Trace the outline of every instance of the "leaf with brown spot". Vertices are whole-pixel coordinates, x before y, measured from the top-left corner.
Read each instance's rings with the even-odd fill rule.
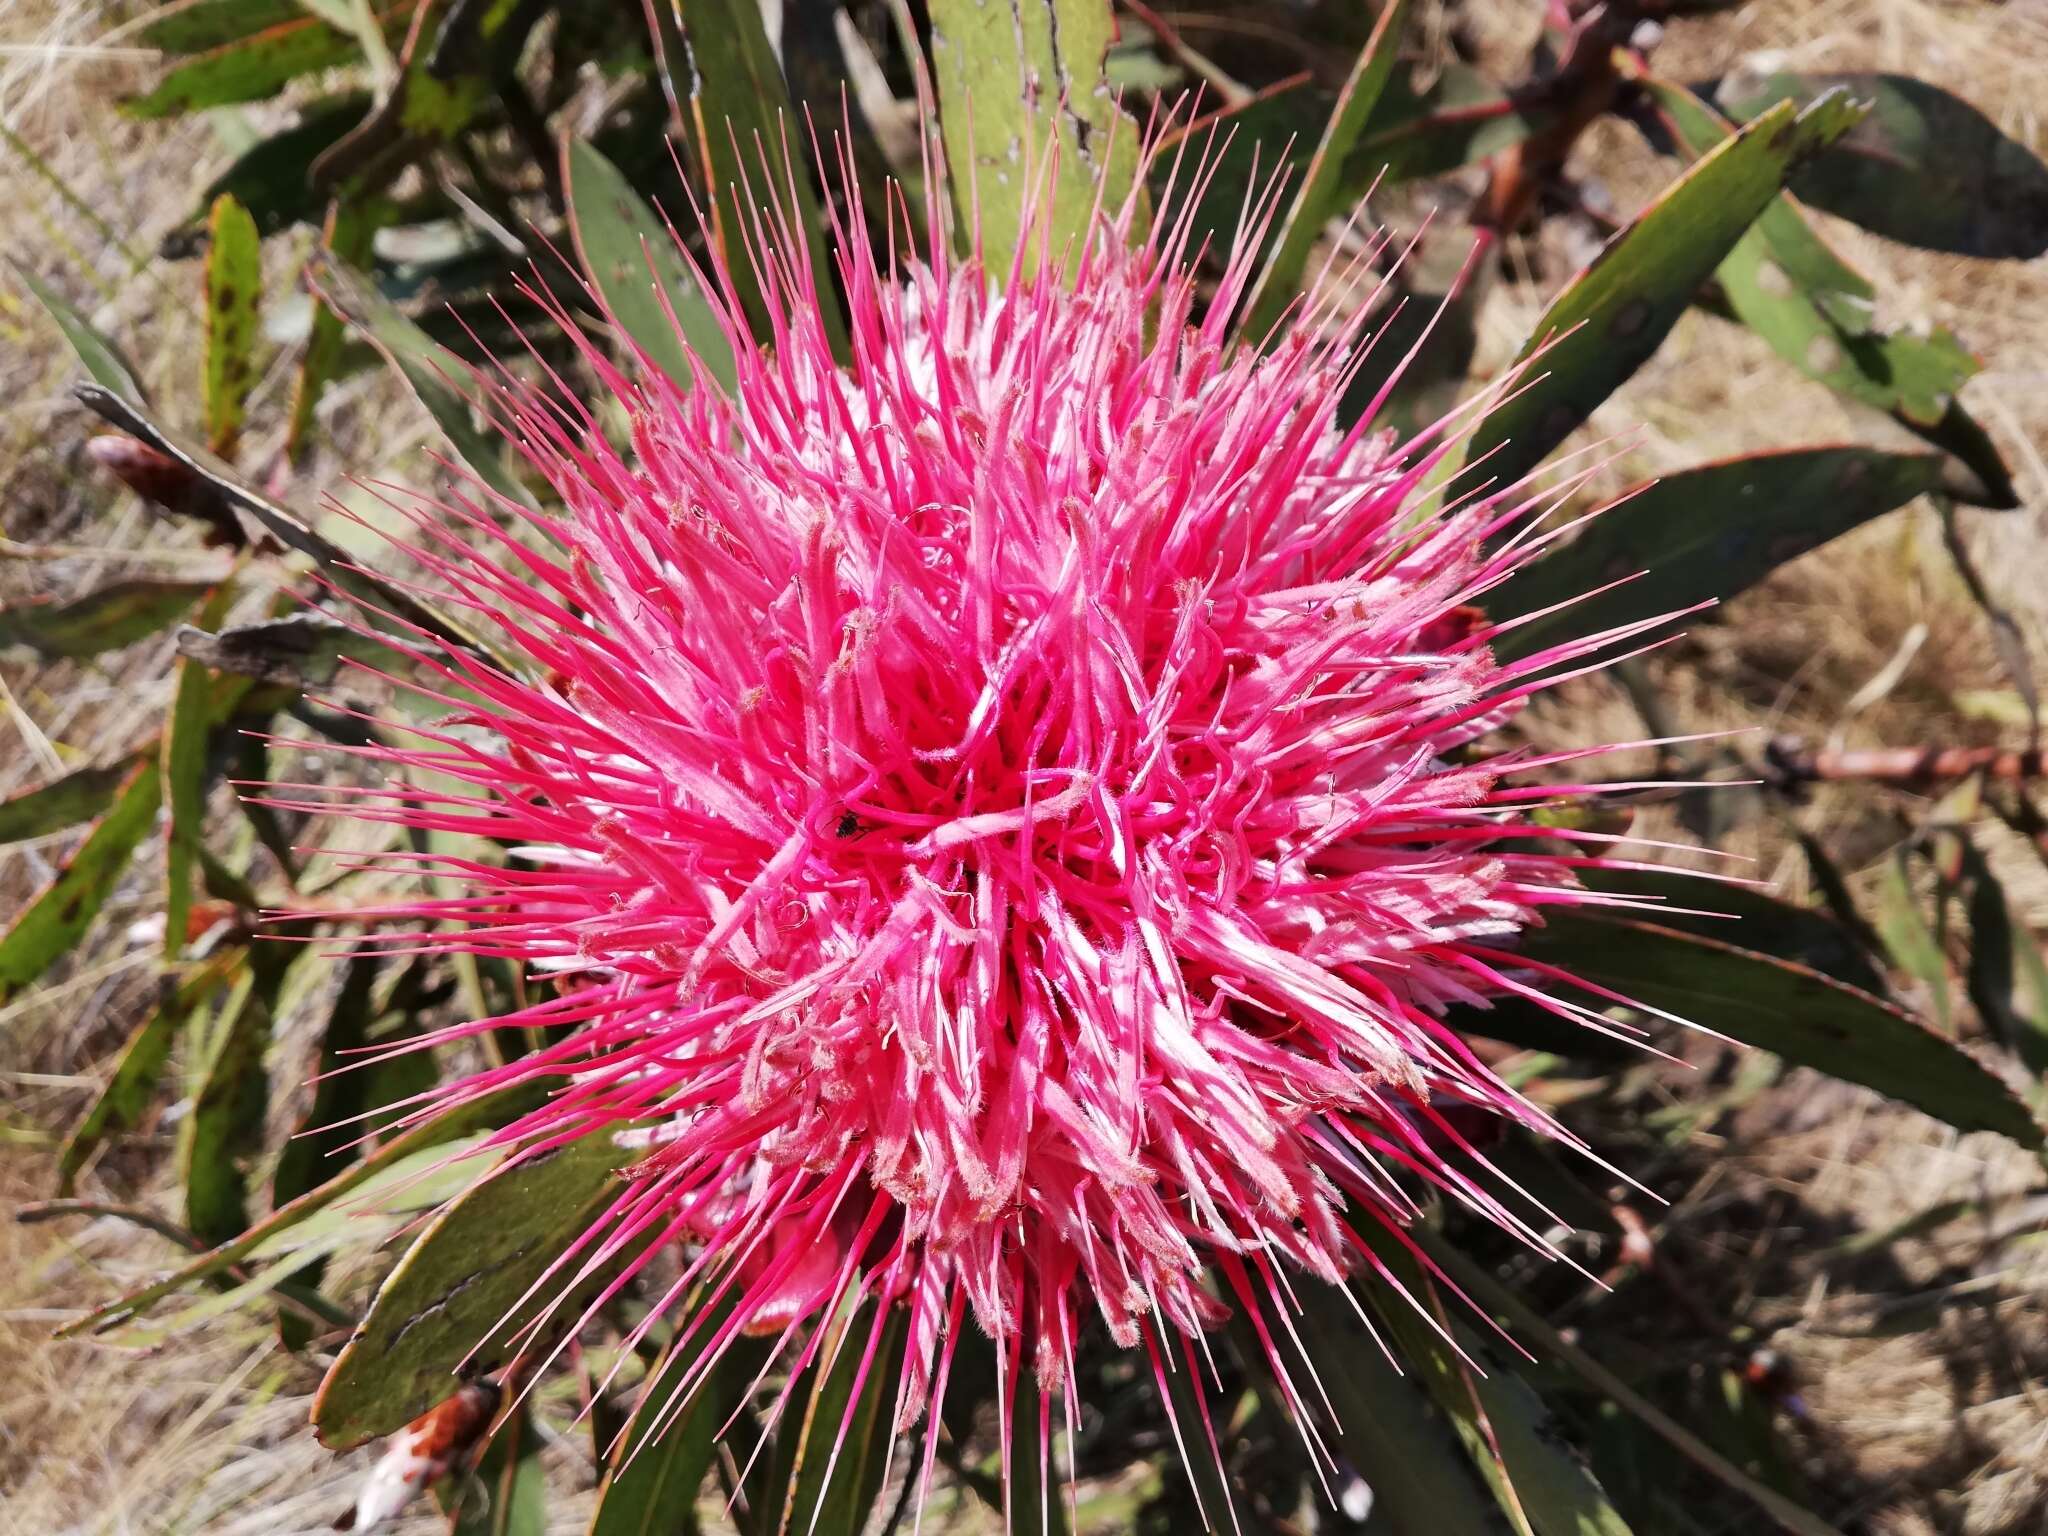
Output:
[[[1516,360],[1527,369],[1520,386],[1479,424],[1467,449],[1467,463],[1485,462],[1479,473],[1497,484],[1513,483],[1533,468],[1653,354],[1723,258],[1778,193],[1796,165],[1850,130],[1863,111],[1839,92],[1796,112],[1789,103],[1773,109],[1701,158],[1609,242],[1547,308]]]
[[[321,1443],[340,1450],[396,1430],[456,1389],[461,1365],[486,1372],[507,1363],[520,1330],[543,1315],[558,1295],[566,1297],[557,1315],[571,1318],[595,1279],[573,1284],[590,1250],[580,1250],[532,1300],[521,1299],[621,1194],[617,1171],[633,1157],[600,1131],[529,1158],[514,1157],[446,1209],[424,1230],[378,1291],[365,1321],[322,1381],[312,1415]]]
[[[231,195],[223,192],[213,203],[209,226],[210,240],[205,272],[206,339],[204,357],[204,414],[210,450],[231,460],[240,435],[247,399],[256,379],[255,356],[261,276],[260,236],[248,211]]]

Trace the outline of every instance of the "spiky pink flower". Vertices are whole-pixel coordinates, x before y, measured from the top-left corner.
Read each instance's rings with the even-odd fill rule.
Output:
[[[777,1332],[787,1364],[809,1360],[828,1307],[858,1293],[908,1307],[911,1342],[896,1409],[906,1425],[939,1386],[967,1314],[1058,1397],[1091,1313],[1122,1346],[1173,1349],[1290,1266],[1332,1282],[1373,1259],[1353,1223],[1401,1230],[1424,1183],[1518,1230],[1519,1221],[1443,1152],[1473,1107],[1554,1132],[1444,1024],[1446,1009],[1514,992],[1576,1017],[1513,952],[1547,906],[1585,902],[1575,863],[1529,843],[1529,809],[1572,789],[1526,777],[1556,761],[1487,745],[1528,696],[1594,641],[1502,663],[1480,603],[1529,553],[1508,534],[1536,508],[1524,489],[1435,504],[1424,487],[1457,440],[1449,427],[1404,444],[1337,415],[1364,351],[1360,321],[1318,313],[1263,350],[1228,332],[1273,203],[1254,208],[1219,285],[1198,296],[1184,220],[1136,237],[1136,200],[1099,214],[1082,241],[995,273],[936,238],[915,262],[876,253],[858,216],[836,230],[852,357],[834,360],[801,245],[768,220],[751,232],[775,319],[772,349],[749,344],[726,268],[706,276],[739,364],[736,389],[623,376],[588,347],[628,426],[622,443],[571,399],[504,396],[517,440],[562,507],[505,533],[499,508],[459,498],[421,518],[422,540],[452,593],[508,636],[518,667],[449,660],[451,720],[379,755],[401,782],[355,802],[363,815],[502,840],[511,863],[440,861],[467,891],[379,909],[378,918],[462,925],[418,942],[513,960],[556,990],[511,1019],[555,1043],[437,1091],[440,1106],[528,1080],[551,1094],[495,1140],[530,1154],[594,1133],[642,1147],[609,1214],[552,1276],[560,1287],[650,1243],[682,1242],[690,1261],[655,1310],[702,1286],[731,1304],[698,1312],[711,1360],[742,1330]],[[414,769],[473,785],[467,796],[405,782]]]

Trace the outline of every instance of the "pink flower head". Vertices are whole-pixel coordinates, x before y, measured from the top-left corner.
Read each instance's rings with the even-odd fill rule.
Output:
[[[726,267],[704,275],[739,363],[736,389],[623,375],[587,346],[628,427],[622,434],[567,397],[501,394],[514,436],[561,506],[509,534],[478,493],[420,516],[423,543],[449,590],[508,637],[514,668],[458,657],[438,669],[468,694],[417,746],[374,748],[399,781],[356,802],[360,814],[504,841],[509,864],[441,860],[465,892],[378,909],[378,918],[462,925],[411,942],[511,959],[554,990],[511,1019],[554,1043],[435,1092],[437,1109],[524,1079],[550,1096],[496,1139],[526,1155],[593,1134],[639,1149],[609,1213],[552,1275],[556,1286],[669,1242],[689,1257],[655,1311],[708,1287],[700,1372],[742,1331],[778,1333],[787,1365],[808,1361],[836,1304],[870,1294],[910,1310],[897,1424],[911,1423],[942,1380],[967,1313],[1050,1398],[1069,1391],[1077,1337],[1097,1317],[1118,1344],[1172,1354],[1287,1266],[1331,1282],[1370,1262],[1357,1222],[1399,1233],[1423,1184],[1521,1231],[1518,1220],[1446,1155],[1475,1107],[1557,1135],[1444,1024],[1446,1008],[1516,992],[1577,1018],[1512,951],[1547,905],[1585,903],[1569,858],[1529,845],[1531,807],[1572,790],[1524,777],[1553,762],[1487,745],[1542,680],[1612,635],[1503,664],[1479,601],[1528,557],[1533,495],[1513,488],[1439,506],[1424,489],[1457,438],[1443,428],[1405,445],[1337,413],[1365,350],[1361,320],[1318,311],[1264,350],[1229,333],[1273,200],[1254,206],[1218,286],[1198,294],[1186,216],[1142,233],[1136,197],[1096,215],[1083,239],[995,272],[936,238],[914,261],[875,251],[857,214],[835,228],[852,357],[834,360],[802,243],[771,217],[749,233],[775,322],[771,348],[751,345]],[[408,783],[411,769],[467,782],[469,795]]]

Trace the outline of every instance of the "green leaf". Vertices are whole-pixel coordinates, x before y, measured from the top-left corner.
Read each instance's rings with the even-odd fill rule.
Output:
[[[1541,108],[1520,106],[1480,71],[1454,62],[1439,67],[1427,89],[1415,92],[1405,71],[1397,72],[1347,160],[1344,187],[1347,197],[1362,197],[1377,178],[1387,185],[1444,174],[1487,158],[1522,141],[1550,120],[1551,113]]]
[[[860,1536],[886,1477],[893,1426],[891,1422],[907,1339],[907,1308],[868,1302],[838,1318],[822,1352],[814,1388],[802,1402],[800,1424],[786,1419],[777,1434],[798,1434],[793,1482],[780,1531],[818,1536]]]
[[[0,843],[38,838],[80,823],[100,814],[113,802],[119,789],[152,748],[101,766],[80,769],[0,802]]]
[[[167,957],[175,959],[184,948],[192,895],[192,873],[202,851],[213,731],[249,689],[242,678],[218,684],[205,667],[183,658],[177,663],[174,699],[164,730],[162,754],[163,796],[168,816],[166,831],[166,891],[164,946]],[[223,582],[210,597],[200,617],[209,628],[219,624],[233,598],[232,585]]]
[[[1386,1270],[1364,1275],[1355,1284],[1371,1304],[1399,1356],[1415,1370],[1424,1388],[1453,1426],[1467,1454],[1514,1529],[1538,1536],[1629,1536],[1629,1528],[1595,1478],[1571,1450],[1553,1413],[1527,1382],[1485,1345],[1444,1303],[1423,1268],[1408,1251],[1368,1218],[1355,1224]]]
[[[538,504],[505,463],[503,440],[495,433],[476,426],[470,399],[451,381],[464,372],[461,362],[434,342],[363,274],[325,251],[307,262],[308,281],[322,298],[367,340],[406,383],[440,428],[457,454],[482,483],[507,500],[532,510]]]
[[[1782,99],[1803,103],[1836,88],[1874,103],[1874,110],[1855,130],[1796,174],[1791,187],[1802,200],[1894,240],[1954,254],[1995,259],[2031,259],[2048,251],[2048,166],[1969,103],[1925,81],[1892,73],[1777,74],[1725,78],[1713,91],[1718,105],[1737,119],[1750,119]]]
[[[1604,248],[1547,309],[1518,358],[1531,368],[1518,391],[1480,423],[1467,453],[1468,462],[1485,461],[1481,474],[1501,485],[1520,479],[1650,357],[1726,254],[1773,198],[1795,166],[1850,129],[1862,111],[1842,95],[1822,98],[1797,115],[1788,103],[1760,117],[1698,161]]]
[[[131,1034],[107,1083],[64,1142],[58,1157],[58,1195],[70,1194],[77,1174],[102,1141],[138,1126],[165,1071],[174,1042],[191,1018],[247,960],[244,951],[229,951],[213,957],[181,981],[162,980],[160,1002]]]
[[[204,191],[200,207],[209,210],[221,195],[231,196],[246,208],[261,233],[268,236],[296,224],[321,220],[328,205],[327,195],[308,175],[309,164],[362,120],[372,101],[366,93],[351,92],[310,103],[301,110],[298,122],[267,137],[242,152]]]
[[[206,51],[243,40],[285,23],[303,20],[307,9],[297,0],[177,0],[161,7],[135,34],[135,43],[169,54],[187,55]]]
[[[1587,870],[1579,872],[1584,883],[1594,889],[1664,904],[1644,916],[1663,927],[1741,943],[1748,949],[1811,967],[1864,991],[1882,996],[1886,980],[1858,935],[1826,912],[1788,902],[1746,885],[1729,881],[1711,881],[1678,869]]]
[[[58,1331],[67,1338],[89,1330],[98,1333],[139,1315],[165,1297],[191,1283],[207,1279],[259,1252],[275,1251],[340,1200],[373,1184],[381,1176],[390,1174],[409,1185],[418,1180],[428,1165],[447,1155],[442,1149],[482,1128],[505,1123],[533,1106],[531,1089],[514,1086],[407,1129],[383,1143],[371,1154],[235,1237],[158,1280],[101,1307]],[[346,1223],[349,1213],[345,1209],[325,1218]]]
[[[254,351],[257,334],[261,276],[260,237],[250,213],[225,192],[214,201],[209,224],[210,241],[205,273],[206,330],[203,401],[209,448],[224,458],[232,459],[240,433],[247,400],[256,378]]]
[[[1407,0],[1388,0],[1342,89],[1281,226],[1277,247],[1268,258],[1247,303],[1242,333],[1256,341],[1266,338],[1304,286],[1311,251],[1329,220],[1341,208],[1346,160],[1394,73],[1407,11]]]
[[[1981,1018],[2038,1078],[2048,1077],[2048,962],[2039,939],[2012,913],[2004,887],[1979,849],[1962,839],[1961,850],[1964,873],[1970,884],[1968,911],[1971,944],[1966,980],[1969,996]]]
[[[1372,1491],[1374,1519],[1384,1520],[1391,1531],[1440,1533],[1444,1536],[1486,1536],[1513,1530],[1459,1445],[1455,1435],[1412,1378],[1402,1376],[1352,1304],[1334,1287],[1310,1281],[1293,1286],[1301,1310],[1293,1322],[1299,1340],[1289,1372],[1307,1401],[1314,1402],[1317,1381],[1328,1396],[1337,1431],[1329,1448],[1356,1468]],[[1283,1324],[1262,1305],[1267,1335],[1288,1350]]]
[[[570,1285],[590,1250],[580,1250],[532,1299],[521,1299],[620,1196],[616,1172],[630,1157],[605,1133],[593,1133],[543,1153],[509,1161],[445,1210],[425,1230],[379,1289],[363,1324],[330,1369],[315,1400],[313,1420],[322,1444],[341,1450],[400,1428],[454,1391],[462,1366],[487,1372],[504,1363],[519,1332],[546,1312],[556,1298],[589,1285]],[[576,1296],[567,1294],[557,1315],[575,1316]]]
[[[525,41],[547,6],[514,0],[444,5],[430,27],[410,23],[410,18],[428,2],[398,5],[386,13],[387,27],[381,36],[364,0],[342,0],[348,8],[336,19],[347,24],[365,56],[390,55],[394,40],[402,35],[397,57],[384,72],[389,84],[365,118],[330,146],[308,170],[315,187],[348,198],[391,183],[402,170],[476,126],[493,106],[513,116],[513,91],[524,91],[513,75]],[[556,56],[556,69],[574,69],[572,58]]]
[[[2044,1146],[2044,1130],[1998,1077],[1926,1024],[1881,1000],[1804,966],[1718,940],[1644,922],[1553,912],[1543,928],[1524,933],[1519,953],[1733,1039],[1895,1098],[1961,1129],[1997,1131],[2034,1150]]]
[[[693,104],[693,148],[708,187],[713,226],[757,341],[770,340],[760,279],[747,255],[755,208],[782,204],[793,231],[805,241],[816,284],[820,318],[835,357],[850,357],[844,320],[830,275],[823,211],[801,151],[809,136],[804,123],[791,112],[789,94],[755,0],[669,0],[688,61],[675,60],[663,45],[662,60],[672,98]],[[649,0],[657,10],[664,0]]]
[[[326,388],[342,369],[345,322],[333,307],[316,296],[308,336],[295,380],[285,443],[286,457],[295,460],[301,451]],[[358,267],[371,258],[375,231],[391,212],[387,204],[352,198],[330,204],[319,247],[343,263]]]
[[[1068,1536],[1067,1502],[1058,1446],[1052,1440],[1056,1398],[1045,1397],[1032,1364],[1036,1344],[1028,1340],[1019,1351],[1021,1368],[1009,1373],[1008,1421],[1010,1426],[1009,1453],[1006,1474],[1004,1515],[1009,1536]]]
[[[1023,250],[1027,271],[1043,238],[1056,265],[1085,228],[1100,182],[1103,209],[1117,209],[1137,172],[1137,130],[1118,110],[1104,76],[1104,62],[1116,32],[1107,0],[1049,0],[1045,5],[999,6],[976,0],[932,0],[930,50],[938,94],[941,132],[961,230],[978,237],[994,278],[1006,279],[1013,253]],[[1025,204],[1043,187],[1046,157],[1056,143],[1059,163],[1048,214],[1035,232],[1024,227]]]
[[[296,8],[296,18],[267,26],[197,55],[165,75],[151,91],[122,103],[122,111],[134,118],[155,119],[272,96],[298,77],[356,62],[362,57],[355,38]]]
[[[692,372],[684,340],[726,391],[736,387],[737,369],[713,309],[693,279],[669,229],[612,163],[587,141],[564,137],[562,174],[568,198],[571,228],[579,258],[625,340],[635,345],[683,389],[691,384]]]
[[[244,972],[220,1008],[205,1045],[197,1074],[198,1085],[181,1137],[180,1164],[186,1199],[186,1226],[203,1242],[213,1246],[228,1241],[248,1228],[247,1200],[251,1163],[262,1148],[262,1131],[268,1104],[268,1081],[263,1064],[273,1025],[269,1000],[254,970]]]
[[[1628,491],[1584,527],[1573,541],[1529,564],[1483,600],[1491,617],[1502,621],[1567,602],[1571,605],[1501,636],[1496,650],[1505,658],[1524,657],[1559,642],[1738,595],[1788,561],[1945,483],[1947,460],[1935,454],[1900,454],[1841,444],[1768,452],[1697,466]],[[1596,589],[1617,581],[1625,584],[1594,595]]]
[[[35,599],[0,607],[0,644],[22,644],[49,658],[85,659],[130,645],[171,625],[218,583],[130,578],[111,582],[74,600]]]
[[[1148,189],[1158,205],[1161,224],[1176,223],[1191,200],[1189,249],[1199,249],[1206,242],[1213,254],[1227,249],[1236,232],[1243,207],[1288,156],[1323,133],[1334,98],[1298,88],[1252,99],[1219,122],[1212,139],[1205,131],[1194,136],[1187,150],[1192,156],[1198,148],[1209,156],[1207,180],[1192,178],[1183,164],[1177,174],[1172,152],[1156,156],[1148,169]]]
[[[15,273],[52,318],[90,377],[106,388],[139,405],[147,398],[131,365],[118,347],[40,278],[17,262]]]
[[[1938,327],[1923,335],[1882,329],[1876,320],[1876,287],[1829,248],[1793,201],[1782,195],[1774,199],[1721,263],[1715,275],[1730,310],[1795,368],[1859,404],[1886,412],[1908,429],[1956,455],[1977,479],[1955,493],[1978,504],[2008,508],[2016,504],[2009,472],[1985,433],[1956,398],[1958,390],[1979,368],[1976,360],[1949,331]],[[1693,157],[1707,152],[1730,135],[1732,128],[1684,88],[1646,76],[1639,79],[1682,150]]]
[[[1203,1376],[1204,1354],[1171,1332],[1157,1347],[1161,1354],[1151,1362],[1155,1371],[1155,1385],[1164,1384],[1162,1406],[1166,1411],[1170,1429],[1172,1455],[1188,1478],[1207,1531],[1220,1533],[1234,1528],[1235,1504],[1227,1477],[1217,1457],[1224,1440],[1220,1423],[1221,1406],[1208,1401],[1210,1384]],[[1242,1352],[1249,1369],[1264,1369],[1266,1357],[1254,1346]],[[1013,1524],[1014,1536],[1027,1536]],[[1020,1382],[1018,1396],[1026,1395]]]
[[[283,1207],[314,1189],[326,1177],[357,1159],[365,1117],[383,1102],[373,1099],[373,1090],[382,1079],[361,1057],[370,1044],[371,1002],[380,959],[374,954],[359,954],[349,959],[321,1032],[312,1092],[277,1160],[270,1188],[272,1209]],[[280,1318],[288,1347],[301,1348],[309,1341],[303,1327],[286,1314]],[[325,1261],[317,1261],[301,1274],[302,1284],[318,1286]]]
[[[143,761],[130,772],[110,808],[46,887],[16,915],[0,938],[0,1001],[15,989],[36,979],[83,936],[119,879],[133,853],[154,822],[160,803],[160,774],[154,761]]]
[[[1841,1536],[1810,1511],[1753,1478],[1646,1399],[1581,1346],[1558,1331],[1524,1301],[1425,1222],[1409,1229],[1416,1242],[1464,1295],[1503,1324],[1516,1341],[1563,1364],[1663,1439],[1694,1465],[1727,1486],[1746,1495],[1792,1536]]]
[[[736,1340],[683,1403],[676,1401],[686,1374],[700,1359],[720,1320],[729,1313],[733,1297],[731,1292],[710,1317],[699,1317],[693,1304],[675,1318],[676,1336],[650,1373],[639,1403],[611,1453],[588,1536],[697,1536],[701,1528],[693,1505],[718,1449],[717,1434],[741,1403],[744,1390],[760,1363],[746,1339]],[[684,1330],[697,1325],[686,1340]]]
[[[1901,846],[1887,862],[1879,889],[1876,926],[1895,965],[1925,986],[1938,1022],[1946,1032],[1950,1025],[1950,1000],[1947,962],[1940,943],[1922,913],[1910,880],[1909,851]]]
[[[408,592],[358,568],[358,562],[312,528],[303,518],[259,491],[202,446],[188,442],[148,419],[129,403],[103,388],[86,384],[74,391],[81,402],[111,423],[199,475],[225,503],[286,546],[310,557],[336,587],[457,647],[489,660],[490,650],[467,629]]]
[[[471,1477],[444,1486],[455,1490],[448,1500],[453,1505],[449,1525],[450,1536],[547,1536],[545,1470],[541,1458],[542,1444],[533,1428],[528,1410],[523,1406],[513,1412],[495,1434]]]

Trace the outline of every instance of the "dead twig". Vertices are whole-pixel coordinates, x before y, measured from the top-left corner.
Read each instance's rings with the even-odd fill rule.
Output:
[[[2032,781],[2048,774],[2048,754],[2038,747],[2018,750],[1995,747],[1917,747],[1811,751],[1800,737],[1779,736],[1767,745],[1761,777],[1788,793],[1817,782],[1865,782],[1904,788],[1922,788],[1979,775],[1989,780],[2004,782]]]

